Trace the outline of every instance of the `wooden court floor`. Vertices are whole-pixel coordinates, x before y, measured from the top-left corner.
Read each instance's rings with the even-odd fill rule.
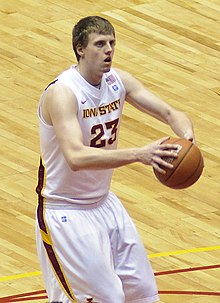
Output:
[[[114,65],[131,73],[143,82],[149,90],[161,97],[175,107],[187,112],[193,121],[198,145],[201,149],[205,160],[205,168],[201,179],[193,186],[184,190],[173,190],[165,187],[156,180],[150,167],[134,164],[115,170],[111,188],[121,199],[134,221],[147,250],[155,273],[162,303],[220,303],[220,94],[220,0],[123,0],[119,1],[65,0],[9,0],[0,2],[0,83],[1,99],[0,116],[1,120],[0,149],[1,180],[0,187],[0,215],[1,237],[0,257],[1,261],[0,290],[0,302],[48,302],[35,249],[35,211],[37,200],[35,191],[39,153],[38,130],[38,123],[36,115],[37,104],[42,90],[56,75],[76,62],[71,47],[71,32],[73,24],[81,17],[98,14],[109,19],[116,28],[117,40]],[[122,123],[119,148],[141,146],[161,137],[174,134],[169,128],[126,104]]]

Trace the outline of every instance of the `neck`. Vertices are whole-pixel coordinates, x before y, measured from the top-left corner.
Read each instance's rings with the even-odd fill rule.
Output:
[[[102,75],[97,75],[90,73],[86,71],[85,72],[81,65],[79,63],[76,67],[77,70],[84,79],[89,83],[95,87],[100,88],[101,85]]]

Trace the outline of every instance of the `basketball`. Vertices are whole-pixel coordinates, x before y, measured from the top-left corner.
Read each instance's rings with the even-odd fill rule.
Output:
[[[176,189],[183,189],[188,187],[194,184],[200,177],[204,168],[204,164],[203,157],[199,148],[195,144],[188,140],[181,138],[170,138],[163,143],[173,144],[177,144],[178,148],[177,147],[178,158],[167,157],[163,157],[163,160],[167,161],[173,165],[173,169],[164,168],[167,174],[162,174],[154,169],[154,173],[157,179],[163,184],[171,188]]]

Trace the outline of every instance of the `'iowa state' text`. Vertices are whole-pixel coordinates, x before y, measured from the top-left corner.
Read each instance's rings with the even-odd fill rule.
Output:
[[[92,108],[83,109],[83,118],[86,118],[95,117],[99,115],[104,115],[116,110],[119,109],[120,105],[120,100],[116,100],[106,105],[101,106],[97,108],[96,107]]]

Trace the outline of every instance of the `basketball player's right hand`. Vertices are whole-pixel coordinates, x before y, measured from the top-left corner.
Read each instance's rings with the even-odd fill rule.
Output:
[[[146,165],[150,165],[157,171],[163,174],[167,173],[166,172],[162,167],[172,169],[173,165],[162,158],[168,158],[177,158],[178,155],[177,150],[178,146],[175,144],[169,144],[163,143],[170,137],[164,137],[145,146],[145,147],[141,148],[142,151],[140,161],[141,162]]]

